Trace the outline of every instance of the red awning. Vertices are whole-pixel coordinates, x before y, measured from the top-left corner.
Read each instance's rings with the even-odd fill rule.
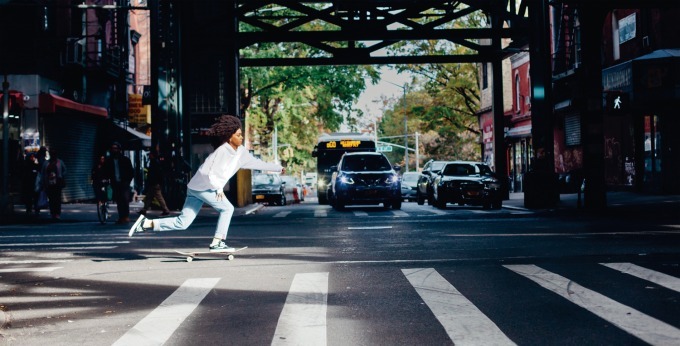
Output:
[[[108,117],[108,110],[102,107],[79,103],[62,97],[50,94],[39,94],[39,108],[41,113],[56,113],[58,107],[94,115],[104,117],[104,118]]]
[[[24,106],[23,93],[19,91],[13,90],[9,90],[9,92],[10,96],[14,97],[20,108],[23,108]],[[1,91],[0,94],[0,100],[4,95]]]

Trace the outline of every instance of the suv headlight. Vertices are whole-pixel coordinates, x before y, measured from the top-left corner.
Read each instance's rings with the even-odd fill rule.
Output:
[[[339,177],[339,179],[342,184],[354,184],[354,180],[351,177],[347,176],[343,176]]]
[[[385,183],[388,184],[393,184],[398,182],[399,180],[399,176],[397,175],[390,175],[392,176],[388,176],[385,180]]]
[[[486,183],[486,188],[493,190],[499,190],[501,188],[501,184],[498,182],[490,182]]]

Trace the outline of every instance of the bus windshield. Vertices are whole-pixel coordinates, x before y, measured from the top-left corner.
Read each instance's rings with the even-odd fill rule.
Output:
[[[343,154],[349,152],[363,151],[376,152],[376,146],[373,138],[359,133],[333,133],[320,136],[318,143],[311,155],[317,159],[317,194],[320,204],[327,204],[326,187],[330,180],[331,173],[330,167],[338,164]]]

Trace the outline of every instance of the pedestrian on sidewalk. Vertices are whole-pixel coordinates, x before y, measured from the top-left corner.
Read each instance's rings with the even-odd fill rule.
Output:
[[[43,187],[46,191],[49,204],[50,213],[53,220],[59,220],[61,216],[62,206],[62,189],[66,186],[65,179],[67,170],[65,164],[59,157],[59,155],[56,149],[50,149],[49,152],[50,158],[43,167],[41,174],[43,178]]]
[[[212,126],[208,133],[215,138],[214,145],[215,151],[209,155],[189,182],[187,186],[187,196],[182,210],[179,216],[172,218],[148,219],[142,214],[129,230],[129,237],[135,233],[149,230],[162,231],[185,230],[191,225],[204,203],[207,203],[218,211],[219,215],[214,237],[209,247],[209,251],[216,252],[234,251],[234,248],[228,247],[225,242],[234,208],[225,196],[223,189],[228,180],[241,168],[280,172],[285,173],[285,169],[281,165],[274,163],[268,163],[256,158],[242,146],[243,138],[241,122],[237,117],[230,115],[221,115]]]
[[[160,161],[158,157],[158,153],[156,149],[152,149],[149,153],[149,164],[147,172],[146,187],[146,194],[144,198],[144,205],[142,209],[139,213],[145,215],[150,208],[153,200],[156,199],[162,210],[161,216],[165,216],[170,214],[170,211],[167,206],[164,198],[162,194],[163,184],[164,178],[162,173],[162,169]]]
[[[118,214],[117,224],[127,224],[129,221],[129,205],[131,197],[131,189],[130,184],[134,176],[134,172],[131,160],[122,154],[122,148],[121,144],[117,142],[113,142],[110,147],[110,156],[106,159],[104,171],[111,185],[113,192],[113,197],[116,202]]]
[[[36,189],[36,180],[40,171],[40,166],[34,153],[28,153],[25,158],[22,169],[22,197],[26,210],[26,214],[29,215],[33,212],[36,202],[37,195],[35,191]]]

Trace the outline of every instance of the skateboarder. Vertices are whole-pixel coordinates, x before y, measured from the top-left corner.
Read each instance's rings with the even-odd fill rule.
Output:
[[[187,196],[182,210],[179,216],[172,218],[149,219],[141,214],[130,230],[128,235],[149,230],[160,231],[184,230],[188,228],[195,218],[203,204],[207,203],[219,212],[219,216],[213,240],[209,247],[210,252],[230,252],[235,250],[224,242],[234,210],[233,206],[224,195],[223,188],[230,178],[241,168],[280,172],[285,173],[285,169],[281,165],[274,163],[266,163],[254,157],[242,146],[243,138],[241,122],[237,117],[230,115],[221,115],[212,126],[208,133],[215,138],[214,145],[215,151],[209,155],[187,185]]]

